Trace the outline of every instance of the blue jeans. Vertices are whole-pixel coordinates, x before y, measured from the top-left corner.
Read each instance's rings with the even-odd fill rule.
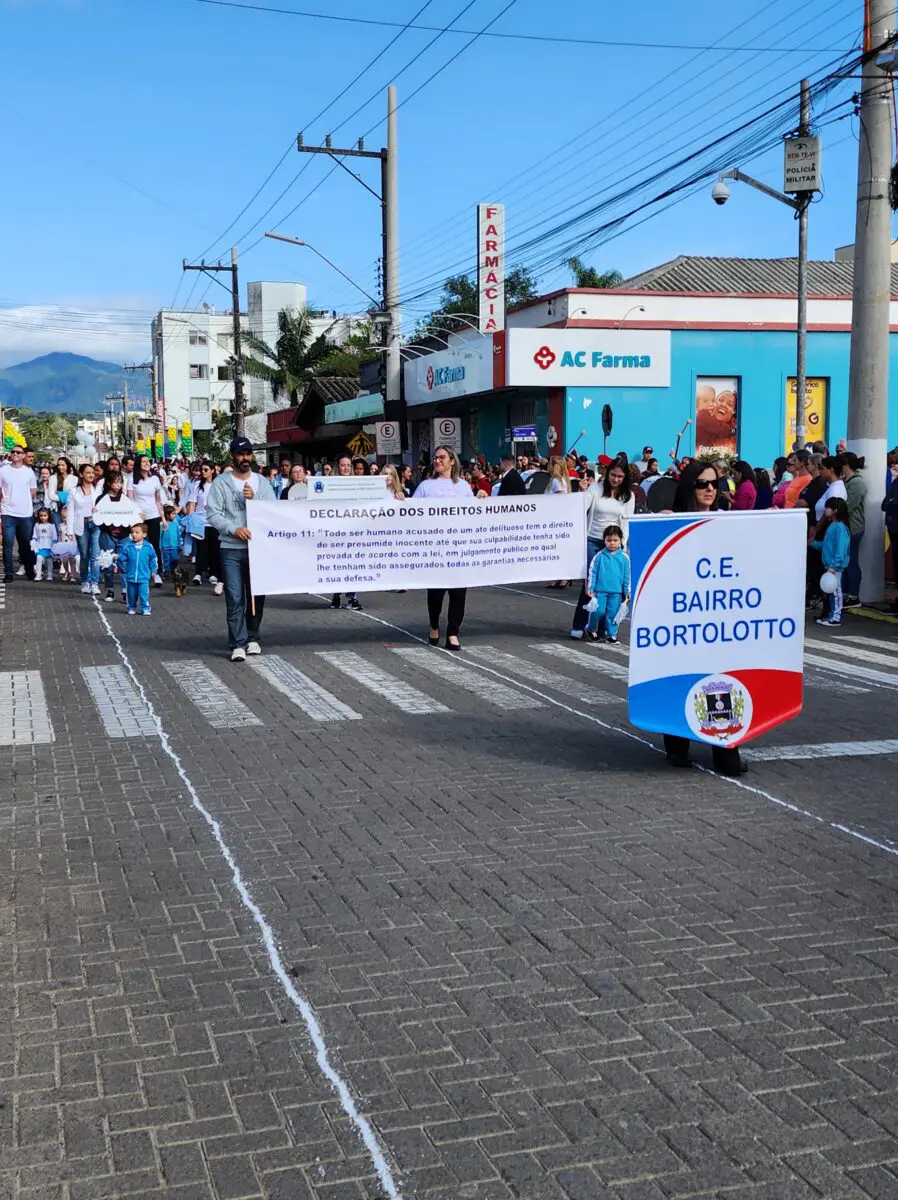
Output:
[[[162,574],[169,575],[173,568],[177,566],[180,560],[180,551],[176,548],[162,547]]]
[[[81,583],[99,584],[99,573],[98,558],[100,534],[100,527],[95,525],[89,517],[84,523],[84,530],[82,534],[76,535],[76,540],[80,557],[80,570]]]
[[[119,553],[122,547],[129,539],[128,533],[116,538],[104,528],[100,528],[99,545],[100,550]],[[103,578],[105,589],[111,592],[114,588],[114,566],[103,568]]]
[[[245,648],[250,640],[258,641],[264,606],[264,596],[253,597],[251,593],[248,549],[222,546],[220,554],[226,603],[229,644],[230,649]]]
[[[603,617],[605,624],[605,636],[610,637],[617,637],[618,625],[614,619],[617,615],[622,603],[623,596],[619,593],[596,592],[595,597],[597,606],[595,610],[588,614],[587,632],[596,632]]]
[[[150,612],[149,587],[149,581],[135,582],[126,582],[127,606],[129,611]]]
[[[13,576],[13,543],[17,542],[20,562],[25,567],[26,575],[33,580],[35,572],[35,557],[30,545],[34,522],[33,516],[21,517],[2,515],[2,544],[4,575]]]
[[[859,562],[859,547],[864,534],[863,532],[850,535],[850,543],[849,562],[844,572],[843,582],[845,594],[852,597],[859,596],[862,579],[862,572]]]

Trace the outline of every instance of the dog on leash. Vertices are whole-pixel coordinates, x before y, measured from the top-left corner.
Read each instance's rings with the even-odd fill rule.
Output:
[[[175,595],[180,598],[185,597],[188,584],[188,573],[183,567],[174,567],[171,572],[171,576],[174,587]]]

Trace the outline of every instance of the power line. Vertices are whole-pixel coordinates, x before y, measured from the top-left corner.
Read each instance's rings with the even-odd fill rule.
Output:
[[[584,38],[511,32],[485,32],[478,35],[497,39],[568,45],[599,46],[613,48],[702,51],[717,49],[724,51],[744,52],[747,48],[742,46],[703,45],[684,43],[668,43]],[[340,23],[399,28],[400,22],[374,18],[367,18],[290,9],[239,2],[235,0],[192,0],[206,5]],[[799,46],[795,47],[754,47],[750,49],[766,52],[806,54],[823,51],[822,47]],[[425,31],[435,31],[438,26],[410,24],[401,28]],[[461,35],[467,35],[478,31],[457,28],[447,31]]]

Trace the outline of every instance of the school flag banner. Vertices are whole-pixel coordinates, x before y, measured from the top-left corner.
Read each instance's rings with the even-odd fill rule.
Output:
[[[650,515],[631,518],[629,529],[632,587],[629,675],[629,711],[632,724],[649,731],[677,735],[719,746],[735,747],[796,716],[802,708],[805,575],[807,520],[803,510]]]
[[[463,497],[376,501],[307,500],[286,503],[254,501],[247,503],[247,519],[252,535],[249,545],[252,586],[257,596],[306,592],[470,587],[585,576],[585,498],[579,494],[478,500]]]

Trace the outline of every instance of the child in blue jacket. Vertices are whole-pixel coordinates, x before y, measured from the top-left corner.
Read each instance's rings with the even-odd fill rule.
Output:
[[[841,627],[843,596],[841,583],[843,570],[848,566],[850,549],[850,533],[848,521],[848,509],[846,500],[839,497],[832,497],[824,504],[824,517],[828,522],[823,539],[812,542],[812,547],[820,551],[825,571],[836,576],[836,588],[830,595],[830,614],[817,620],[817,624],[827,627]]]
[[[184,540],[184,526],[182,517],[177,515],[173,505],[165,504],[163,510],[167,523],[167,528],[161,532],[160,545],[162,557],[162,574],[167,577],[174,567],[178,565]]]
[[[630,587],[630,561],[623,549],[623,534],[620,526],[608,525],[604,532],[604,548],[595,555],[589,567],[586,594],[597,601],[597,606],[589,615],[586,633],[591,641],[599,641],[598,626],[603,617],[605,622],[605,643],[616,644],[618,627],[617,616],[622,604],[629,599]]]
[[[141,615],[151,616],[151,610],[149,596],[150,582],[158,570],[158,561],[155,550],[147,540],[147,524],[138,523],[131,527],[130,538],[122,544],[118,558],[118,565],[121,579],[125,584],[127,595],[128,615],[136,615],[139,606]]]

